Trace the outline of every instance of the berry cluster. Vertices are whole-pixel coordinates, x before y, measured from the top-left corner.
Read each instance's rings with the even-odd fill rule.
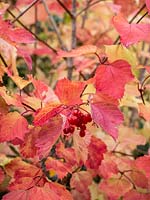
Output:
[[[82,138],[83,137],[85,136],[86,124],[92,121],[92,119],[90,113],[85,113],[87,114],[82,113],[80,110],[76,109],[77,110],[74,110],[71,114],[68,119],[68,122],[69,126],[63,130],[64,134],[72,134],[74,131],[76,126],[79,131],[80,129],[79,134]]]

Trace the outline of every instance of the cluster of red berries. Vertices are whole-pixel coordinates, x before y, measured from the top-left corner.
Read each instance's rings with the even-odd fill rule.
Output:
[[[74,131],[76,126],[79,131],[80,129],[79,134],[82,138],[83,137],[85,136],[86,124],[92,121],[92,119],[90,113],[85,113],[85,114],[80,111],[81,110],[75,109],[77,110],[74,110],[68,118],[68,122],[69,126],[63,130],[64,134],[72,134]]]

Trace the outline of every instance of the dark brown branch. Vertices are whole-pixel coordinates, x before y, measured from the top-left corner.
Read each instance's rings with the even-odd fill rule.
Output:
[[[11,22],[14,23],[22,16],[32,7],[40,0],[36,0],[34,1],[22,12],[15,18],[13,18],[15,19]]]
[[[1,54],[0,53],[0,58],[1,60],[5,66],[5,67],[9,67],[8,66],[5,60]]]
[[[72,19],[73,18],[75,17],[64,4],[59,0],[56,1],[61,5],[61,6],[69,15]]]
[[[56,48],[55,50],[53,47],[52,47],[47,43],[43,40],[41,39],[33,32],[27,27],[18,19],[16,21],[24,28],[33,35],[36,39],[42,43],[50,49],[55,53],[57,54]],[[7,11],[13,18],[17,18],[16,17],[10,10],[11,9],[7,9]]]

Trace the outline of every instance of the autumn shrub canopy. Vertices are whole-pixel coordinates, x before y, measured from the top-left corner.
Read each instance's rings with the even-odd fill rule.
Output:
[[[150,157],[149,153],[150,131],[150,44],[150,0],[144,0],[62,0],[13,0],[0,2],[0,137],[0,195],[3,200],[150,200]]]

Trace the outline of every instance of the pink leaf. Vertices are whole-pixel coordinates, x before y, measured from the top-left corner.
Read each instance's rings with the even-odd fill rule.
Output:
[[[150,15],[150,0],[145,0],[146,6],[148,10],[148,11]]]
[[[46,125],[42,127],[42,129],[39,133],[39,135],[36,141],[35,147],[36,146],[38,150],[37,149],[39,157],[46,157],[50,151],[52,147],[55,143],[59,137],[61,133],[62,129],[63,122],[61,117],[59,116],[57,116],[53,118],[49,120],[49,121]]]
[[[9,141],[13,140],[17,138],[21,140],[24,140],[25,133],[28,131],[28,124],[25,118],[21,116],[18,112],[11,112],[1,117],[0,134],[0,142]]]
[[[150,42],[150,24],[134,24],[136,23],[129,24],[125,18],[120,14],[114,17],[113,18],[112,22],[114,26],[120,35],[121,39],[120,39],[123,44],[123,45],[128,46],[132,44],[134,44],[140,41]]]
[[[9,37],[13,42],[20,43],[33,43],[35,40],[33,36],[26,30],[22,28],[14,28],[16,29],[12,29],[9,35]]]
[[[106,146],[100,139],[93,136],[92,135],[90,145],[88,147],[88,158],[85,164],[86,166],[87,167],[93,169],[98,169],[99,165],[100,167],[101,162],[103,159],[103,155],[106,151]]]
[[[135,160],[136,167],[140,170],[142,170],[145,174],[147,178],[150,178],[150,155],[146,156],[140,157]]]
[[[131,188],[132,190],[133,185],[132,187],[131,181],[130,183],[127,179],[120,178],[122,179],[118,179],[113,178],[105,180],[102,182],[101,182],[99,186],[102,191],[107,194],[110,199],[113,198],[111,199],[115,200],[119,199],[122,196],[126,194]]]
[[[128,62],[127,62],[123,60],[118,60],[114,62],[109,64],[104,65],[100,65],[96,72],[95,78],[95,82],[96,90],[103,93],[108,95],[117,99],[122,97],[124,93],[125,88],[125,84],[133,79],[133,76],[131,72],[131,67]]]
[[[150,194],[147,194],[141,193],[136,190],[132,190],[134,189],[131,190],[127,193],[125,195],[123,199],[126,200],[149,200],[150,198]]]
[[[121,112],[118,108],[118,101],[108,96],[97,93],[96,96],[95,94],[91,100],[91,103],[92,117],[95,123],[99,125],[109,134],[115,139],[118,137],[118,126],[122,123],[123,119],[123,116]]]

